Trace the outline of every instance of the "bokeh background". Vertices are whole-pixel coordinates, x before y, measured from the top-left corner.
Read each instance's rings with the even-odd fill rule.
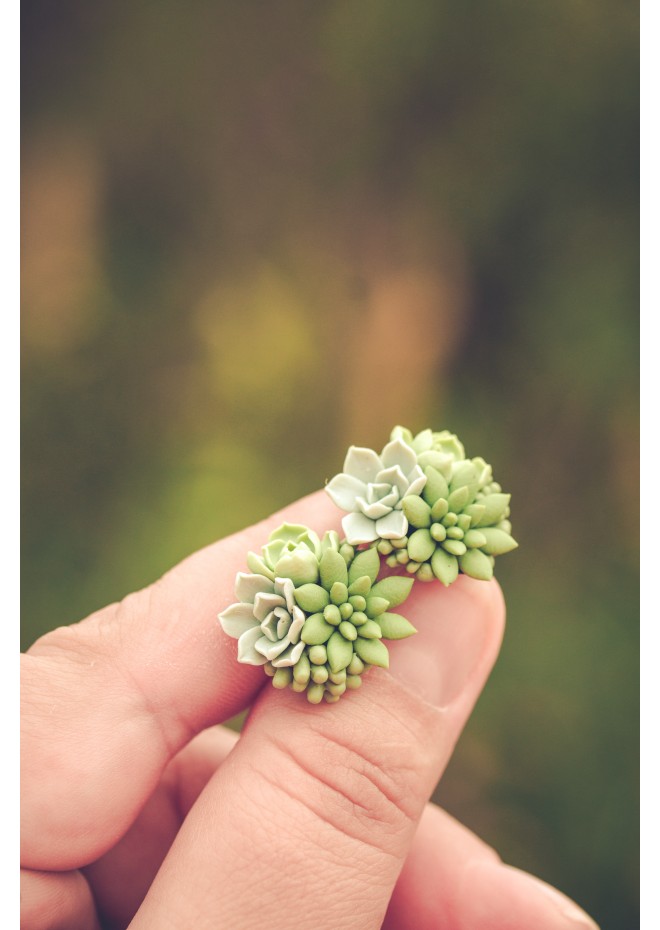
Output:
[[[513,498],[514,531],[522,547],[497,563],[510,614],[502,655],[436,798],[499,849],[505,859],[563,888],[609,929],[638,925],[638,179],[638,15],[627,0],[463,0],[339,0],[86,2],[23,0],[23,645],[150,581],[192,550],[258,519],[319,486],[339,469],[348,443],[381,447],[394,424],[454,429],[472,455],[484,454]]]

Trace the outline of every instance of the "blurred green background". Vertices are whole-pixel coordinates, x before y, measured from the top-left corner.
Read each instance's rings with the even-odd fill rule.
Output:
[[[638,129],[638,17],[635,4],[614,0],[470,0],[225,2],[168,0],[99,4],[26,0],[23,4],[23,645],[154,579],[187,553],[321,486],[340,466],[348,443],[381,447],[394,424],[456,430],[472,455],[484,454],[513,498],[513,524],[521,550],[497,563],[510,614],[502,655],[436,798],[499,849],[505,859],[562,887],[608,928],[628,930],[638,924]]]

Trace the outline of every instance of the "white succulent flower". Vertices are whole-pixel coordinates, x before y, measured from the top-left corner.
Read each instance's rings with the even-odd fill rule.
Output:
[[[420,493],[427,479],[417,461],[417,455],[411,446],[398,437],[387,444],[379,455],[371,449],[352,446],[348,450],[342,473],[334,477],[326,486],[326,490],[334,503],[349,514],[341,522],[348,544],[355,545],[373,542],[378,539],[397,539],[406,535],[408,522],[401,508],[403,498],[408,495]]]
[[[276,668],[294,666],[301,655],[306,645],[299,639],[306,617],[305,613],[297,604],[294,597],[295,585],[290,578],[276,578],[272,580],[260,574],[250,574],[238,572],[234,591],[240,602],[231,605],[218,616],[223,629],[228,635],[238,640],[238,661],[249,665],[263,665],[268,661]]]

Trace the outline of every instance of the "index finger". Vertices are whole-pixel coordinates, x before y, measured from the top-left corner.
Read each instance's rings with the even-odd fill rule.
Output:
[[[156,785],[166,764],[196,733],[213,724],[228,719],[249,705],[267,680],[261,669],[236,663],[236,642],[221,634],[216,613],[234,599],[235,573],[245,568],[246,552],[264,545],[270,532],[283,521],[303,523],[320,532],[340,526],[338,510],[323,492],[315,492],[256,525],[213,544],[184,560],[156,583],[96,613],[80,623],[55,630],[38,640],[22,659],[21,769],[22,865],[34,869],[73,869],[97,859],[125,833]]]

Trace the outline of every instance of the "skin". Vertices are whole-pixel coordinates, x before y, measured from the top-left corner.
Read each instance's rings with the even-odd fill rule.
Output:
[[[305,523],[318,532],[339,527],[339,513],[320,491],[257,525],[195,553],[153,585],[71,626],[48,633],[22,657],[21,815],[22,819],[21,926],[24,930],[91,930],[95,928],[257,928],[429,930],[555,930],[596,926],[574,903],[537,879],[501,863],[494,851],[429,800],[497,657],[504,627],[504,604],[498,584],[461,577],[447,589],[436,583],[415,585],[404,612],[420,633],[390,646],[391,670],[372,670],[359,688],[333,705],[310,706],[300,695],[274,690],[261,669],[236,663],[236,642],[223,634],[215,616],[234,599],[233,583],[249,549],[257,550],[282,521]],[[218,725],[249,706],[250,712],[240,737]]]

